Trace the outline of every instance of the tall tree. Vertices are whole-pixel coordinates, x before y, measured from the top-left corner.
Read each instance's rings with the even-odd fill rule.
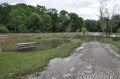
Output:
[[[46,7],[44,6],[37,5],[36,7],[37,13],[43,15],[41,14],[47,13]]]
[[[85,20],[86,26],[90,33],[91,32],[99,32],[100,30],[100,28],[98,26],[98,22],[96,20],[92,20],[89,19]]]
[[[61,12],[60,10],[59,17],[59,22],[61,25],[60,24],[61,28],[60,26],[61,31],[65,31],[66,26],[69,26],[66,24],[68,20],[68,12],[64,10],[62,10]]]
[[[42,16],[43,20],[43,31],[46,32],[51,31],[52,25],[52,17],[50,15],[46,14],[45,14]]]
[[[101,3],[99,11],[100,13],[100,18],[99,16],[100,20],[100,23],[102,31],[104,34],[106,27],[105,14],[105,9],[106,5],[102,3]]]
[[[112,16],[111,21],[112,19],[112,32],[116,32],[118,31],[116,30],[120,28],[120,14],[119,14]]]
[[[14,32],[18,32],[19,27],[23,26],[24,25],[25,25],[27,18],[25,12],[25,10],[21,8],[17,9],[13,9],[10,14],[10,20],[11,18],[10,23],[10,27],[13,28]]]
[[[59,23],[58,12],[57,10],[53,8],[54,9],[50,9],[46,10],[49,11],[47,13],[51,16],[53,21],[52,22],[52,32],[58,32],[59,31],[57,23],[58,24]]]
[[[41,16],[36,13],[34,13],[29,16],[27,24],[28,24],[28,28],[30,31],[31,32],[42,32],[42,20]]]
[[[68,17],[69,19],[69,26],[67,27],[71,27],[72,31],[74,32],[79,29],[80,31],[81,29],[84,24],[84,22],[82,18],[80,17],[75,13],[69,13]]]
[[[99,16],[100,20],[101,27],[103,32],[106,32],[106,35],[111,32],[112,34],[114,27],[115,29],[115,22],[116,20],[112,17],[114,16],[118,14],[119,14],[119,9],[120,9],[118,5],[116,8],[114,4],[113,9],[113,10],[107,8],[108,5],[104,3],[101,3],[99,11],[100,11],[100,18]]]
[[[11,11],[11,6],[7,3],[2,3],[0,6],[0,24],[4,24],[4,25],[8,23],[10,18],[9,19],[9,14]]]
[[[99,16],[100,20],[101,28],[104,34],[105,32],[107,37],[108,33],[110,33],[110,17],[109,13],[110,15],[108,8],[107,8],[105,3],[101,3],[99,11],[100,11],[100,18]]]

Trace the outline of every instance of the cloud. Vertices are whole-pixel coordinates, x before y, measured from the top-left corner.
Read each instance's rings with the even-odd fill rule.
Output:
[[[55,8],[60,11],[61,10],[65,10],[69,12],[73,12],[77,13],[77,14],[85,19],[98,19],[97,15],[99,15],[99,8],[100,2],[105,2],[109,5],[107,6],[110,10],[112,8],[114,4],[120,4],[120,1],[118,0],[0,0],[0,3],[6,2],[10,4],[22,3],[26,3],[27,4],[36,6],[37,4],[45,6],[48,8]]]

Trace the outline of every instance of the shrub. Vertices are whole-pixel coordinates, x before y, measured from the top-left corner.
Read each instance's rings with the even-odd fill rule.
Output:
[[[116,31],[119,33],[120,33],[120,28]]]
[[[28,31],[25,25],[22,25],[18,27],[18,32],[21,33],[27,33]]]
[[[85,36],[88,31],[87,32],[87,28],[83,27],[81,31],[82,31],[83,35]]]
[[[0,25],[0,33],[8,33],[9,31],[7,27],[3,25]]]

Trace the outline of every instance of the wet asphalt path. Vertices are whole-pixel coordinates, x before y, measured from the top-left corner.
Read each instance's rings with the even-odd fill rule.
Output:
[[[89,42],[76,49],[74,54],[66,58],[56,58],[51,60],[48,67],[43,72],[39,73],[36,74],[38,75],[30,75],[29,74],[28,79],[120,79],[120,57],[114,50],[112,45],[108,44],[101,43],[97,42]]]

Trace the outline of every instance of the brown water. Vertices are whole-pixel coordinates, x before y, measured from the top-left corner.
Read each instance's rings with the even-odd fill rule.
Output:
[[[54,40],[56,39],[52,40],[39,40],[33,39],[34,36],[39,35],[41,34],[31,33],[25,33],[27,34],[21,33],[23,34],[0,34],[0,51],[7,52],[5,51],[10,51],[8,52],[13,51],[17,51],[17,47],[16,43],[20,43],[31,42],[37,42],[37,46],[35,50],[42,50],[47,49],[54,48],[58,46],[62,43],[61,40]]]
[[[65,40],[65,41],[62,39],[70,39],[68,38],[80,39],[86,41],[86,42],[90,41],[94,41],[105,42],[105,39],[104,41],[105,37],[103,40],[103,37],[99,36],[81,36],[81,34],[77,34],[76,32],[76,34],[72,33],[51,33],[48,35],[48,32],[47,34],[35,33],[13,33],[9,34],[0,34],[0,52],[1,50],[4,51],[9,51],[7,52],[13,51],[17,51],[17,47],[16,43],[20,43],[33,42],[37,42],[37,46],[35,50],[43,50],[57,47],[61,44],[63,43],[70,42],[69,40]],[[46,39],[46,40],[42,39],[42,40],[40,39],[42,35],[43,35],[49,36],[44,39]],[[57,39],[48,40],[47,39],[54,37],[52,38],[57,37]],[[35,36],[40,36],[40,38],[33,39],[33,37],[37,37]]]

